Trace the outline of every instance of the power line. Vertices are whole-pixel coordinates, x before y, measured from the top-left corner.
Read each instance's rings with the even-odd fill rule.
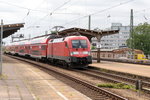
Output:
[[[44,0],[37,6],[36,7],[35,9],[33,9],[25,7],[18,5],[8,2],[4,1],[0,1],[1,3],[6,4],[11,6],[15,6],[15,7],[23,9],[28,10],[28,12],[25,16],[25,18],[24,16],[22,20],[24,21],[24,20],[30,13],[32,11],[45,12],[47,11],[42,10],[38,10],[36,9],[37,7],[41,5],[41,3],[42,3],[46,0]]]
[[[145,11],[150,9],[150,8],[148,8],[144,9],[137,11],[133,12],[136,13],[136,14],[141,12],[145,12]]]
[[[81,17],[73,20],[64,24],[63,26],[74,22],[74,21],[88,17],[90,15],[95,15],[106,11],[120,6],[131,2],[135,0],[129,0],[124,2],[123,2],[112,6],[102,10],[89,14]]]
[[[111,9],[115,8],[120,6],[131,2],[135,0],[129,0],[124,2],[123,2],[115,5],[102,10],[96,12],[89,15],[93,15],[104,12]]]
[[[45,12],[42,10],[38,10],[25,7],[21,6],[8,2],[4,1],[0,1],[1,3],[13,6],[23,9],[35,11],[41,12]]]
[[[36,22],[40,21],[49,15],[51,16],[52,14],[54,14],[55,11],[56,11],[64,6],[67,4],[72,1],[71,0],[68,0],[68,1],[63,3],[63,4],[54,9],[53,11],[50,12],[51,12],[45,15],[45,16],[36,21],[33,24],[35,24]],[[27,27],[27,29],[31,26]],[[31,25],[32,26],[32,25]]]
[[[72,1],[70,0],[68,0],[68,1],[64,3],[58,7],[53,10],[50,14],[51,14],[57,10],[64,6],[70,2]]]

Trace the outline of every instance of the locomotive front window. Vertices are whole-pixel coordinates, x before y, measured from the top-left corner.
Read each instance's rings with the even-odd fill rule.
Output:
[[[87,48],[87,44],[86,40],[72,40],[72,47],[75,48]]]

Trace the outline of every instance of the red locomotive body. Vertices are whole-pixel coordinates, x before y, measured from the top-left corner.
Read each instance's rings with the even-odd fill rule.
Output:
[[[54,63],[63,63],[65,65],[69,65],[69,67],[84,67],[93,62],[92,61],[90,54],[90,43],[88,39],[84,36],[69,36],[64,38],[60,38],[54,39],[49,41],[48,46],[48,60]]]

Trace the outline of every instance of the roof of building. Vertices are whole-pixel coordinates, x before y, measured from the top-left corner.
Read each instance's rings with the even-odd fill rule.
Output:
[[[3,38],[5,38],[13,34],[22,27],[24,27],[24,23],[18,23],[16,24],[9,24],[3,25]],[[0,26],[1,27],[1,24]],[[1,28],[0,29],[1,31]]]
[[[105,36],[108,35],[119,33],[119,30],[112,30],[102,31],[104,30],[98,31],[85,29],[79,28],[71,28],[63,30],[57,33],[60,35],[65,35],[63,36],[69,35],[74,33],[74,34],[78,33],[89,38],[90,39],[93,37],[97,37],[97,35]]]
[[[100,49],[101,52],[112,52],[114,50],[110,49]],[[97,52],[97,49],[93,49],[95,50],[90,50],[93,51]]]
[[[130,52],[134,51],[134,53],[143,54],[143,51],[138,49],[133,49],[133,50],[130,48],[123,48],[119,49],[116,49],[112,51],[115,53],[119,53]]]

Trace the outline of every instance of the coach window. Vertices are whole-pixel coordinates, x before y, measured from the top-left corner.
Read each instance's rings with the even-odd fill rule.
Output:
[[[41,48],[41,50],[46,50],[46,45],[42,45]]]

